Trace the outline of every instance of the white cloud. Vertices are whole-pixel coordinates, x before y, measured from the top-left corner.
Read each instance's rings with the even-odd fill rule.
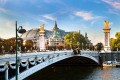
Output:
[[[73,13],[75,14],[73,15],[81,17],[85,20],[89,20],[98,19],[102,17],[100,16],[96,16],[91,13],[92,12],[84,11],[77,11]]]
[[[53,0],[43,0],[44,2],[49,3],[53,2]]]
[[[26,31],[31,29],[31,27],[29,23],[30,22],[26,22],[23,24],[23,28],[27,30]]]
[[[47,23],[47,21],[43,20],[37,20],[43,23]]]
[[[77,11],[79,12],[75,12],[74,15],[81,17],[85,20],[92,20],[93,18],[92,14],[88,12],[82,11]]]
[[[8,20],[10,21],[6,21],[5,26],[7,26],[9,28],[13,28],[13,25],[15,25],[15,21],[14,21]]]
[[[13,37],[15,37],[15,30],[16,32],[15,27],[15,21],[13,20],[7,19],[4,19],[0,20],[0,25],[1,23],[0,28],[0,37],[4,38],[5,39]],[[29,22],[26,22],[22,25],[24,29],[29,30],[31,28]],[[19,24],[16,26],[21,26]]]
[[[45,15],[43,15],[43,17],[49,20],[56,20],[56,19],[53,15],[47,14]]]
[[[50,3],[54,4],[52,3],[58,4],[64,6],[62,5],[66,5],[66,4],[62,2],[64,1],[59,0],[42,0],[46,3],[52,4]]]
[[[114,9],[110,9],[112,8],[108,9],[109,13],[111,13],[119,16],[120,15],[118,11],[119,10]]]
[[[88,37],[90,39],[93,44],[94,45],[95,45],[100,42],[102,42],[104,45],[104,33],[98,34],[97,34],[93,32],[89,32]],[[98,32],[99,32],[99,31],[98,30]]]
[[[0,4],[4,5],[7,1],[8,0],[0,0]]]
[[[14,12],[12,12],[12,11],[5,8],[0,7],[0,13],[12,16],[20,16],[18,15]]]
[[[0,13],[6,13],[9,12],[5,9],[4,8],[0,8]]]
[[[104,2],[110,5],[116,9],[120,10],[120,0],[101,0]]]
[[[6,19],[2,19],[1,21],[0,19],[0,25],[1,23],[0,28],[0,37],[5,38],[5,39],[8,38],[15,37],[15,21]]]

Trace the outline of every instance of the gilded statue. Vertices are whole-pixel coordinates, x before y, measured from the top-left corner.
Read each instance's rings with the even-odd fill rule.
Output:
[[[44,23],[41,27],[40,25],[40,31],[44,31]]]
[[[111,22],[107,21],[104,21],[104,28],[109,28],[109,23]]]

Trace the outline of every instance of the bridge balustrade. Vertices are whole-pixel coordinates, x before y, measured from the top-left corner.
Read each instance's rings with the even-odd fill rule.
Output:
[[[61,56],[68,55],[68,52],[71,52],[69,51],[65,52],[63,51],[59,52],[55,52],[53,55],[53,52],[48,52],[50,53],[46,52],[42,52],[44,53],[40,52],[30,53],[20,54],[18,51],[18,65],[19,63],[18,68],[18,74],[20,74],[20,69],[19,71],[20,67],[26,67],[26,71],[27,70],[30,68],[29,65],[36,66],[34,65],[40,64],[46,61],[49,61],[50,62],[53,58]],[[11,78],[13,78],[7,74],[9,73],[9,68],[13,70],[16,70],[15,60],[16,58],[15,59],[15,54],[4,54],[6,55],[1,55],[0,58],[0,64],[1,68],[0,66],[0,72],[5,72],[4,77],[5,75],[4,80],[9,80]]]
[[[66,58],[70,57],[75,56],[72,52],[73,51],[59,51],[53,52],[55,51],[47,52],[36,52],[36,50],[34,53],[30,53],[20,54],[22,53],[18,52],[18,63],[19,64],[18,69],[18,75],[20,79],[23,79],[27,76],[24,76],[28,73],[30,74],[34,73],[31,71],[38,71],[36,70],[40,67],[39,64],[41,64],[41,69],[47,65],[47,66],[52,64],[56,62],[65,58]],[[0,66],[3,66],[1,67],[0,68],[0,72],[4,72],[4,80],[15,80],[15,74],[10,76],[9,74],[8,76],[9,72],[10,74],[9,69],[16,70],[15,60],[16,62],[15,54],[6,54],[8,55],[0,56]],[[100,55],[96,52],[81,51],[81,55],[86,55],[91,57],[92,56],[96,56]],[[21,67],[25,68],[25,70],[23,71],[21,71]],[[32,70],[30,71],[26,72],[28,71],[26,70]],[[35,66],[36,68],[33,67]],[[3,80],[3,75],[2,78]]]

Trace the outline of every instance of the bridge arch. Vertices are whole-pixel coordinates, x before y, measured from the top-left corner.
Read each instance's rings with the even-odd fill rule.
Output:
[[[25,71],[20,74],[19,74],[18,78],[21,80],[31,75],[32,74],[33,74],[38,71],[50,65],[58,63],[65,63],[63,62],[71,63],[72,60],[73,62],[72,63],[74,64],[74,61],[78,63],[79,64],[86,65],[84,64],[98,65],[99,64],[98,60],[94,57],[87,54],[83,54],[79,55],[78,53],[78,55],[74,55],[70,53],[65,53],[61,56],[55,57],[48,59],[47,59],[43,62],[34,66],[35,67],[29,68],[29,69]],[[11,79],[11,80],[15,80],[15,77]]]
[[[85,56],[72,56],[72,57],[67,58],[57,62],[56,63],[54,63],[54,65],[99,65],[99,63],[98,62],[97,59],[94,58],[93,56],[94,59]],[[96,61],[95,61],[96,60]]]

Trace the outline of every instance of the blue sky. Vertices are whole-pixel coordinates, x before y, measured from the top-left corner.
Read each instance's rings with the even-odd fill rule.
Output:
[[[114,37],[115,33],[119,31],[120,31],[120,8],[120,0],[0,0],[0,37],[5,38],[9,38],[15,36],[15,23],[16,19],[18,22],[18,26],[21,25],[26,29],[28,30],[32,28],[38,28],[41,26],[39,25],[45,24],[45,29],[51,30],[52,29],[54,25],[54,21],[56,20],[59,28],[64,30],[67,31],[76,31],[80,30],[83,35],[84,35],[86,31],[88,34],[89,39],[95,44],[99,42],[104,42],[104,34],[102,28],[103,30],[103,24],[104,20],[107,20],[111,22],[110,24],[111,30],[111,37]]]

